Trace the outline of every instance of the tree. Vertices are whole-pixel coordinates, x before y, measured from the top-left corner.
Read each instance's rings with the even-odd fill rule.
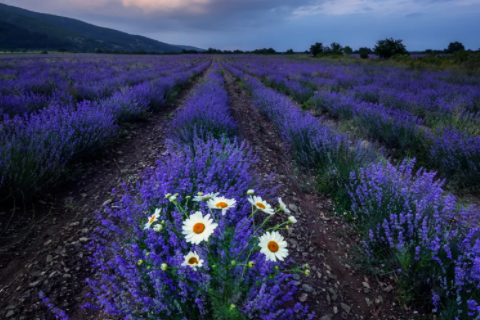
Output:
[[[310,53],[314,56],[316,56],[324,52],[324,48],[322,43],[318,43],[318,42],[316,43],[310,47]]]
[[[288,49],[285,54],[294,54],[294,53],[293,49]]]
[[[360,54],[360,58],[364,59],[368,59],[369,58],[369,54],[374,52],[369,48],[367,47],[361,47],[360,49],[359,47],[358,53]]]
[[[445,48],[445,52],[448,53],[454,53],[458,51],[464,51],[465,49],[464,45],[462,43],[458,42],[452,42],[452,44],[451,42],[446,50]]]
[[[382,40],[378,40],[376,45],[374,49],[374,52],[380,57],[386,59],[398,54],[408,54],[408,53],[404,44],[402,44],[402,40],[396,40],[392,38],[388,39]]]
[[[331,53],[336,54],[341,54],[343,52],[344,48],[338,43],[333,42],[333,44],[332,42],[330,46],[331,52]]]
[[[349,55],[352,54],[353,51],[351,47],[347,46],[343,49],[343,51],[344,53]]]

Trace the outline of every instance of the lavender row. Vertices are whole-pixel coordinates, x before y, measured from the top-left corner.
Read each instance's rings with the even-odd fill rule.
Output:
[[[194,67],[194,61],[174,60],[170,61],[160,60],[127,61],[114,59],[107,61],[74,61],[45,61],[28,64],[22,67],[12,62],[11,69],[4,70],[3,78],[0,82],[0,114],[7,114],[11,116],[18,114],[30,113],[52,105],[67,104],[88,100],[92,101],[106,99],[121,88],[136,85],[149,80],[185,71]]]
[[[430,130],[424,126],[423,120],[407,110],[390,108],[384,105],[360,100],[354,96],[339,92],[324,90],[316,91],[311,98],[312,89],[301,85],[297,82],[287,81],[281,78],[268,76],[266,83],[293,97],[297,102],[311,100],[308,106],[321,113],[326,112],[341,120],[353,120],[362,135],[368,138],[381,141],[395,157],[416,157],[421,165],[437,170],[441,177],[449,179],[450,183],[461,188],[477,188],[480,184],[480,136],[472,136],[466,131],[462,131],[449,126]],[[473,117],[472,122],[478,126],[470,126],[478,131],[479,120]],[[457,119],[460,124],[468,124],[466,117]],[[264,77],[264,73],[257,70],[253,74]],[[303,101],[297,97],[304,95]]]
[[[224,80],[216,61],[213,67],[213,71],[206,76],[206,81],[197,86],[195,90],[179,113],[175,117],[170,126],[170,131],[169,138],[177,143],[192,145],[196,138],[201,137],[208,139],[212,138],[216,139],[225,138],[230,139],[234,137],[238,130],[238,125],[233,119],[228,104],[228,96],[224,86]]]
[[[3,194],[21,194],[29,196],[38,192],[46,187],[55,183],[65,174],[68,163],[84,158],[105,147],[116,135],[119,122],[132,120],[145,115],[148,110],[158,111],[164,105],[167,93],[177,86],[187,82],[195,75],[208,67],[209,61],[191,70],[125,89],[107,100],[95,102],[86,101],[71,105],[57,105],[42,110],[34,114],[14,117],[4,116],[0,130],[0,188]]]
[[[312,319],[306,308],[297,303],[293,308],[284,307],[285,301],[291,300],[295,289],[289,275],[282,272],[287,265],[267,260],[254,244],[259,231],[253,227],[252,209],[246,192],[271,197],[272,190],[261,184],[251,173],[257,160],[249,147],[236,141],[235,133],[237,125],[228,114],[228,99],[217,63],[190,96],[185,107],[176,114],[169,125],[169,156],[158,161],[157,168],[147,171],[142,182],[123,191],[119,201],[104,214],[99,216],[102,225],[92,247],[94,251],[92,262],[97,271],[94,279],[88,279],[96,303],[87,307],[99,308],[110,316],[122,319],[229,319]],[[194,228],[196,234],[186,237],[191,219],[197,219]],[[208,125],[218,121],[225,121],[223,126],[212,128]],[[179,133],[175,131],[179,126],[189,128]],[[207,229],[196,228],[200,224]]]
[[[320,121],[311,117],[309,113],[303,113],[286,97],[267,88],[256,79],[231,66],[225,66],[251,90],[255,106],[276,125],[295,156],[300,149],[314,157],[317,151],[310,146],[317,136],[329,148],[324,151],[332,161],[318,166],[321,181],[332,185],[341,212],[363,235],[368,263],[395,274],[404,303],[430,311],[440,319],[477,319],[480,315],[480,276],[479,271],[480,251],[479,208],[474,206],[467,208],[460,206],[452,195],[447,195],[443,188],[444,181],[435,178],[435,173],[423,170],[413,171],[415,160],[404,161],[398,166],[393,166],[389,162],[367,159],[360,164],[338,160],[335,155],[339,139],[332,134],[326,135],[317,128],[322,126]],[[341,170],[350,171],[349,179],[345,182]],[[363,151],[353,146],[349,150],[361,155]],[[323,174],[327,169],[332,173],[326,180]],[[309,139],[293,139],[292,136],[303,136]]]
[[[248,71],[262,78],[270,85],[292,96],[301,104],[305,103],[313,94],[314,90],[325,90],[345,93],[363,101],[383,104],[387,107],[411,112],[416,116],[424,119],[425,124],[434,128],[440,126],[455,125],[457,129],[468,130],[470,134],[478,135],[480,120],[480,85],[462,84],[458,83],[462,79],[457,79],[451,75],[425,72],[420,74],[392,68],[373,67],[348,65],[322,64],[316,64],[311,62],[301,63],[290,60],[271,61],[258,58],[248,60]],[[446,82],[445,79],[456,79],[458,82]],[[240,67],[239,61],[235,66]]]

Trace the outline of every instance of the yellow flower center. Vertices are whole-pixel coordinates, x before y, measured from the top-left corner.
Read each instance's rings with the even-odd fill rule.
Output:
[[[192,265],[193,264],[198,264],[198,261],[196,257],[191,257],[188,261],[188,263]]]
[[[257,201],[256,206],[262,209],[266,209],[266,207],[263,203],[259,202],[258,203]]]
[[[228,207],[228,204],[225,202],[218,202],[216,205],[217,209],[218,208],[224,209]]]
[[[201,234],[205,229],[205,225],[202,223],[198,223],[193,226],[193,231],[197,234]]]
[[[279,245],[274,241],[270,241],[268,244],[268,248],[270,251],[275,253],[276,252],[279,250]]]
[[[152,215],[150,218],[149,222],[150,224],[154,222],[153,221],[155,220],[155,215]]]

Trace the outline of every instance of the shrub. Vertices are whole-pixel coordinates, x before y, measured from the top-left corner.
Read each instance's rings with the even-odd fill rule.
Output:
[[[374,52],[380,57],[386,59],[398,54],[406,54],[408,53],[405,47],[406,46],[402,44],[402,40],[396,40],[392,38],[388,39],[382,40],[378,40],[376,45],[374,49]]]
[[[464,51],[465,49],[464,45],[462,43],[458,42],[451,42],[448,46],[447,50],[446,48],[445,51],[447,53],[454,53],[458,51]]]
[[[316,56],[324,52],[324,48],[322,43],[318,43],[318,42],[316,43],[310,47],[310,53],[314,56]]]

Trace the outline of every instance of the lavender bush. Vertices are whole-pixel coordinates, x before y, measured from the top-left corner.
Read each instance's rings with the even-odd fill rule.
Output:
[[[205,78],[204,82],[199,84],[187,101],[185,105],[175,116],[170,125],[169,134],[169,138],[177,143],[187,144],[192,145],[197,137],[201,136],[205,139],[212,137],[217,139],[222,137],[227,138],[233,138],[238,131],[238,126],[232,117],[228,105],[228,96],[225,90],[223,78],[219,71],[218,63],[215,63],[213,69]]]
[[[250,172],[255,159],[245,146],[234,143],[223,144],[216,140],[206,141],[196,139],[194,152],[189,148],[173,154],[147,175],[147,179],[133,190],[127,192],[109,213],[102,217],[102,225],[92,261],[98,269],[97,277],[88,280],[98,304],[107,314],[125,319],[190,318],[217,319],[298,319],[313,318],[299,303],[292,309],[284,308],[283,303],[291,298],[295,289],[285,272],[284,265],[266,260],[265,255],[259,251],[255,236],[266,231],[263,226],[255,225],[246,193],[247,188],[255,187],[263,194],[271,193],[255,181]],[[206,224],[200,233],[188,232],[188,222],[194,212],[199,212],[203,218],[197,221]],[[271,213],[269,204],[255,197],[254,205]],[[208,242],[197,243],[197,238],[205,229]],[[205,191],[192,199],[191,195],[196,195],[199,189]],[[217,198],[218,192],[228,198]],[[187,239],[182,231],[190,235]]]
[[[479,207],[459,208],[452,195],[444,195],[443,180],[435,180],[435,174],[424,170],[414,171],[414,161],[404,162],[398,166],[375,164],[360,170],[359,174],[352,173],[349,189],[352,202],[351,211],[351,218],[355,218],[358,226],[366,237],[365,242],[368,254],[374,263],[385,265],[394,272],[405,302],[432,310],[442,319],[472,319],[480,316],[476,306],[480,298],[478,268],[480,241],[479,223],[480,211]]]

